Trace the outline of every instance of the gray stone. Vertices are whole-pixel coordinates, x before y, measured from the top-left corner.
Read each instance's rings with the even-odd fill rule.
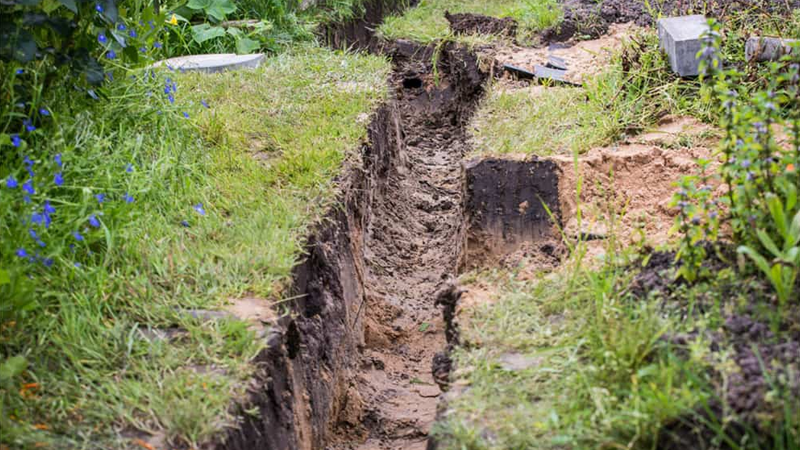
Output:
[[[552,55],[548,55],[548,59],[546,67],[553,69],[562,70],[566,71],[568,69],[566,61],[562,58]]]
[[[660,19],[657,24],[661,48],[667,53],[672,70],[682,77],[692,77],[698,75],[700,62],[697,56],[702,47],[701,37],[710,30],[706,18],[702,15],[693,15]]]
[[[544,79],[548,79],[559,82],[564,83],[568,81],[565,78],[566,74],[566,70],[561,70],[548,68],[544,66],[534,65],[534,71],[537,78]]]
[[[216,54],[194,55],[177,57],[157,62],[152,66],[159,67],[166,67],[177,70],[188,71],[199,71],[209,73],[215,73],[224,71],[258,67],[265,59],[265,54],[257,54],[242,55],[232,54]]]
[[[745,52],[747,62],[754,62],[777,61],[782,57],[791,53],[793,44],[795,53],[800,52],[800,39],[785,39],[773,37],[751,37],[746,41]]]

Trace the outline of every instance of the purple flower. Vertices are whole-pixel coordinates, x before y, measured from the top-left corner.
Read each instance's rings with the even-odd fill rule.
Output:
[[[185,227],[190,227],[190,225],[188,221],[184,220],[182,220],[181,223],[182,226]]]
[[[46,243],[44,241],[40,240],[36,240],[37,245],[38,245],[43,248],[46,247]]]
[[[741,165],[742,168],[746,169],[750,167],[751,163],[749,159],[746,159],[742,161],[740,165]]]
[[[118,23],[117,29],[120,31],[124,31],[126,30],[126,26],[125,25],[120,23],[119,25]]]
[[[21,144],[21,140],[18,134],[12,134],[11,137],[12,144],[13,146],[18,148]]]
[[[135,200],[134,198],[127,193],[125,193],[124,197],[124,201],[129,204],[134,202]]]
[[[201,105],[205,107],[205,108],[209,108],[209,106],[207,102],[205,101],[207,100],[201,99],[201,102],[200,100]]]
[[[157,49],[161,49],[162,48],[162,44],[159,42],[155,42],[153,45],[153,47]]]
[[[133,29],[132,28],[129,32],[129,36],[132,38],[136,38],[137,36],[137,32]]]
[[[193,208],[196,212],[202,216],[205,216],[206,213],[203,207],[203,203],[199,203],[195,205],[194,204]]]
[[[109,50],[106,54],[106,58],[109,59],[114,59],[116,58],[116,54],[115,51],[111,50]]]
[[[39,111],[39,113],[43,116],[50,116],[50,114],[49,110],[45,109],[46,108],[41,108]]]
[[[15,253],[18,257],[23,258],[27,257],[28,255],[27,251],[23,248],[18,248]]]
[[[16,179],[12,176],[9,176],[6,180],[6,187],[12,189],[18,187],[18,183]]]
[[[99,193],[95,195],[96,200],[97,198],[98,203],[102,204],[105,200],[105,194],[101,193]]]
[[[97,38],[98,42],[102,44],[106,44],[108,40],[104,33],[100,33]]]
[[[19,69],[16,69],[15,73],[17,74],[15,75],[20,75],[24,73],[24,69],[20,68],[18,68]]]
[[[52,267],[53,263],[54,265],[54,260],[51,258],[47,258],[42,260],[43,265],[48,268]]]
[[[36,128],[29,119],[25,119],[23,122],[23,123],[25,127],[28,132],[32,132],[36,130]]]
[[[35,230],[31,228],[30,230],[29,228],[29,234],[34,240],[38,240],[38,235]]]
[[[64,182],[63,175],[61,172],[59,172],[55,174],[54,179],[54,184],[57,186],[62,186]]]
[[[717,211],[712,211],[709,213],[709,217],[712,219],[716,219],[718,216],[718,215]]]
[[[132,173],[134,169],[132,164],[130,163],[129,162],[126,166],[125,171],[128,173]]]
[[[168,99],[171,104],[174,104],[175,100],[173,94],[169,93],[171,94],[168,94]]]
[[[44,206],[44,210],[45,214],[52,214],[56,212],[55,208],[51,205],[49,201],[45,201]]]
[[[62,167],[63,165],[62,161],[62,157],[61,153],[57,153],[54,157],[54,160],[57,165],[57,166]]]
[[[79,268],[81,267],[81,264],[78,262],[74,262],[73,265],[74,267]]]
[[[146,53],[147,51],[148,50],[144,47],[140,47],[139,50],[142,53]]]
[[[73,231],[72,234],[74,238],[78,241],[84,241],[84,237],[77,231]]]
[[[103,13],[104,9],[103,8],[98,2],[95,7],[95,10],[99,13]]]
[[[23,198],[24,203],[28,204],[31,203],[31,199],[30,196],[26,195],[24,195]]]
[[[34,188],[32,180],[29,179],[23,184],[22,189],[26,192],[31,195],[35,195],[35,188]]]
[[[44,223],[45,218],[44,214],[38,212],[34,212],[31,217],[31,222],[35,224],[40,225]]]
[[[90,215],[88,220],[91,226],[95,228],[99,228],[101,224],[100,223],[95,214],[91,214],[93,215]]]
[[[188,112],[183,111],[185,112],[182,113],[185,118],[188,119],[190,117],[188,113]]]

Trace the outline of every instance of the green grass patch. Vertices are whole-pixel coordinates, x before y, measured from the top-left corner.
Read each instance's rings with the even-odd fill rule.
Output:
[[[420,43],[427,44],[451,37],[448,23],[444,16],[445,12],[481,14],[498,18],[511,17],[519,22],[518,38],[523,41],[530,39],[534,33],[557,24],[561,17],[561,11],[557,1],[551,0],[496,0],[492,1],[472,0],[421,0],[418,5],[399,16],[386,18],[378,30],[379,34],[386,39],[410,39]],[[484,36],[479,40],[494,40],[492,36]],[[475,42],[474,38],[464,37],[469,42]]]
[[[82,100],[64,89],[51,92],[44,100],[51,112],[33,133],[23,133],[20,148],[4,144],[0,194],[0,298],[0,365],[0,444],[22,449],[41,443],[64,447],[125,448],[133,430],[164,434],[173,446],[196,446],[222,430],[232,419],[228,410],[231,399],[242,393],[250,361],[263,345],[244,324],[236,321],[199,322],[178,311],[185,308],[218,309],[228,300],[245,293],[279,301],[293,267],[302,255],[304,236],[336,195],[334,179],[347,156],[366,135],[367,116],[386,95],[387,61],[377,57],[335,53],[311,45],[268,59],[260,69],[211,75],[164,73],[152,77],[138,72],[136,82],[121,76],[98,92],[103,100]],[[33,161],[35,193],[26,204],[21,188],[6,188],[8,178],[28,180],[25,155]],[[176,327],[182,330],[173,340],[144,339],[142,331]],[[49,227],[31,222],[31,214],[45,209],[45,201],[54,208]],[[163,91],[176,81],[173,105]],[[64,184],[53,184],[55,173],[62,173]],[[30,257],[16,255],[23,248]]]

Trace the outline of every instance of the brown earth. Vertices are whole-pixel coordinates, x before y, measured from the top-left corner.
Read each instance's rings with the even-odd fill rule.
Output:
[[[445,11],[445,17],[448,21],[451,29],[454,34],[490,34],[515,37],[518,26],[517,22],[511,18],[496,18],[478,14],[465,13],[455,14],[451,14]]]

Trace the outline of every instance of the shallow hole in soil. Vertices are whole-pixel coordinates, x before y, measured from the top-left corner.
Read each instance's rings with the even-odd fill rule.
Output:
[[[410,78],[405,78],[402,83],[404,89],[415,89],[420,88],[424,85],[421,79],[417,77],[412,77]]]

